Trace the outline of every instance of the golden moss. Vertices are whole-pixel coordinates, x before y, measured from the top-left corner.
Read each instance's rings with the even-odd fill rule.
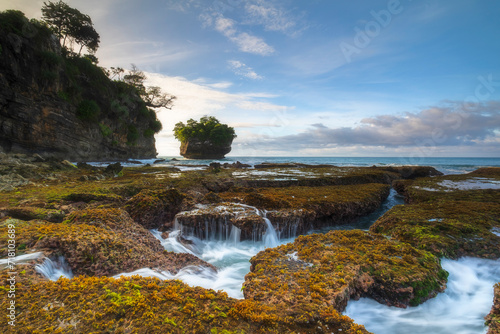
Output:
[[[486,318],[486,325],[490,327],[487,334],[500,334],[500,283],[497,283],[494,288],[494,304],[489,314]]]
[[[500,205],[489,202],[449,201],[444,201],[398,206],[394,207],[371,226],[370,231],[383,234],[411,244],[415,247],[429,251],[441,257],[457,258],[464,256],[472,256],[495,259],[500,257],[500,237],[492,233],[491,228],[500,227]]]
[[[417,250],[409,245],[388,240],[383,237],[356,230],[354,231],[332,231],[326,234],[303,236],[299,237],[292,243],[263,251],[251,259],[251,272],[245,277],[244,292],[245,296],[272,305],[284,310],[299,321],[305,323],[316,317],[323,308],[332,306],[338,311],[342,311],[350,298],[368,296],[388,305],[402,306],[419,304],[444,289],[447,273],[441,269],[439,260],[428,252]]]
[[[13,333],[42,333],[46,332],[65,333],[101,333],[105,332],[124,333],[324,333],[341,329],[345,333],[369,333],[361,326],[355,325],[350,319],[331,310],[321,314],[322,321],[314,320],[309,324],[299,325],[291,318],[281,316],[275,307],[249,300],[240,301],[230,298],[223,292],[190,287],[178,281],[163,281],[153,278],[136,277],[115,279],[104,277],[77,277],[71,280],[62,278],[55,282],[43,282],[24,287],[16,294],[16,309],[19,313],[16,319],[16,327],[10,328]],[[1,317],[0,327],[7,328],[7,317]],[[9,300],[3,299],[0,306],[5,309]]]
[[[68,263],[75,274],[97,275],[113,275],[123,272],[127,272],[146,267],[158,267],[162,270],[167,270],[175,273],[181,268],[190,264],[211,267],[209,264],[189,254],[178,254],[162,251],[155,251],[149,246],[147,241],[139,241],[137,235],[128,235],[124,233],[118,233],[104,226],[90,225],[83,223],[68,223],[56,224],[43,221],[32,221],[28,222],[7,220],[0,225],[0,257],[7,257],[8,224],[15,224],[16,235],[17,255],[21,255],[24,252],[32,252],[42,250],[49,254],[64,255]]]
[[[319,207],[327,206],[333,204],[364,202],[370,202],[374,200],[380,201],[381,198],[387,197],[389,190],[389,186],[383,184],[369,183],[371,184],[349,185],[308,187],[306,186],[298,186],[282,188],[261,188],[254,192],[249,192],[244,189],[238,189],[239,191],[226,192],[218,194],[221,198],[227,201],[239,201],[251,205],[270,210],[277,209],[305,209],[318,210]]]
[[[150,190],[145,189],[133,197],[126,203],[125,208],[130,214],[133,219],[140,224],[148,229],[161,227],[163,224],[172,222],[175,214],[181,211],[181,206],[182,202],[185,197],[176,189],[170,189],[158,191]]]

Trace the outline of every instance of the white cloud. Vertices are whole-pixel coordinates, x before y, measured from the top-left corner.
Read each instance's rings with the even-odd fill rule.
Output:
[[[277,31],[288,34],[294,35],[298,33],[295,29],[297,25],[296,21],[290,13],[282,8],[278,8],[269,1],[258,0],[254,3],[248,3],[244,6],[247,13],[249,22],[252,24],[258,24],[264,26],[265,29],[271,31]]]
[[[262,38],[254,36],[244,32],[230,38],[231,40],[239,46],[240,51],[256,54],[262,55],[264,56],[269,55],[275,52],[274,48],[266,43]]]
[[[203,26],[208,27],[212,27],[226,37],[232,42],[238,46],[239,50],[243,52],[266,56],[275,52],[274,48],[266,43],[262,38],[252,35],[246,32],[241,32],[238,30],[236,21],[225,17],[220,14],[209,13],[205,13],[200,16]]]
[[[262,79],[263,77],[257,74],[252,68],[241,62],[236,60],[229,60],[228,63],[230,68],[235,74],[251,79],[255,80],[258,79]]]
[[[485,103],[479,103],[466,106],[459,102],[455,102],[440,106],[432,107],[413,113],[408,112],[401,115],[380,115],[375,117],[362,119],[359,126],[330,128],[321,123],[311,124],[311,128],[301,133],[277,137],[263,136],[253,142],[253,146],[271,150],[303,152],[321,151],[325,153],[344,152],[345,148],[356,149],[356,153],[367,152],[367,148],[372,147],[376,150],[390,152],[409,152],[415,150],[440,154],[459,152],[457,148],[464,148],[470,152],[474,152],[474,148],[479,152],[484,151],[500,153],[497,144],[500,140],[500,101],[492,101]]]
[[[265,93],[232,93],[221,91],[219,86],[227,87],[230,83],[225,82],[210,84],[204,79],[190,81],[182,77],[171,77],[155,73],[146,73],[148,78],[146,85],[161,87],[163,91],[176,96],[173,109],[159,112],[158,116],[164,128],[161,133],[157,135],[157,149],[160,155],[177,155],[179,144],[171,135],[171,131],[176,123],[191,118],[198,119],[205,115],[212,115],[224,122],[236,127],[250,128],[257,128],[261,126],[270,127],[275,127],[282,124],[274,120],[280,112],[283,113],[288,107],[272,104],[264,100],[275,95]],[[245,135],[238,131],[239,140],[245,140]],[[246,119],[243,124],[240,119]]]

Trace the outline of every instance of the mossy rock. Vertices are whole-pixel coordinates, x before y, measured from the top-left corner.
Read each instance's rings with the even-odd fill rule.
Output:
[[[412,245],[417,248],[426,250],[438,256],[456,259],[463,256],[470,256],[495,259],[500,257],[500,237],[492,232],[492,229],[500,227],[500,206],[495,203],[487,202],[451,201],[444,201],[395,206],[380,218],[371,226],[370,231],[383,234]]]
[[[394,181],[393,185],[396,190],[405,197],[405,202],[411,204],[416,203],[437,201],[438,200],[446,200],[484,202],[492,202],[500,204],[500,168],[487,168],[483,169],[479,169],[471,173],[458,175],[451,175],[429,178],[423,178],[412,180]]]
[[[494,288],[494,303],[492,307],[491,311],[487,317],[486,318],[486,325],[490,327],[487,334],[500,334],[500,283],[497,283]]]
[[[128,236],[124,233],[118,233],[104,226],[89,225],[82,223],[68,223],[56,224],[44,221],[28,221],[30,222],[15,221],[17,253],[43,251],[48,255],[63,255],[75,275],[110,276],[125,272],[129,272],[146,267],[156,268],[173,273],[188,265],[199,265],[213,268],[214,267],[190,254],[179,254],[163,251],[156,252],[138,240],[132,235]],[[6,220],[0,226],[0,252],[1,257],[7,257],[8,224],[13,224],[12,220]]]
[[[65,222],[69,224],[84,224],[107,229],[119,234],[123,234],[124,238],[129,238],[141,243],[150,249],[156,252],[163,252],[163,247],[159,241],[146,229],[134,221],[132,219],[126,211],[120,209],[112,208],[110,209],[91,209],[76,211],[68,215]]]
[[[350,298],[370,297],[384,304],[401,307],[419,304],[443,291],[447,278],[447,272],[441,268],[439,259],[427,252],[416,249],[407,244],[389,240],[384,237],[357,230],[351,231],[334,231],[324,234],[301,236],[291,243],[260,252],[251,259],[251,272],[245,277],[244,296],[276,307],[303,324],[316,318],[323,308],[331,306],[340,312],[344,310]]]
[[[159,191],[145,189],[126,202],[125,209],[136,222],[148,229],[159,228],[165,225],[170,226],[175,215],[181,211],[181,206],[185,196],[176,189],[158,190]]]
[[[370,184],[327,186],[307,187],[309,186],[299,186],[279,188],[261,188],[254,192],[245,191],[241,189],[237,192],[230,192],[220,193],[219,196],[226,200],[239,201],[249,205],[255,206],[261,209],[271,210],[290,209],[307,209],[326,213],[332,210],[331,206],[340,205],[350,203],[368,203],[369,206],[376,202],[377,207],[388,196],[390,188],[387,184],[371,183]]]
[[[9,327],[12,333],[40,333],[47,332],[70,333],[198,333],[315,333],[338,332],[354,334],[370,333],[361,326],[354,324],[352,320],[331,310],[321,313],[321,319],[316,319],[307,324],[299,324],[291,317],[283,317],[275,306],[268,305],[250,300],[237,300],[228,297],[226,293],[189,286],[179,281],[161,281],[155,278],[134,277],[116,279],[105,277],[77,277],[71,280],[62,278],[55,282],[51,281],[21,287],[16,293],[16,327]],[[0,307],[6,309],[10,299],[4,298],[0,301]],[[0,327],[7,328],[7,317],[1,317]]]
[[[13,207],[1,208],[0,211],[3,215],[9,216],[16,219],[25,220],[32,220],[37,219],[44,220],[56,223],[59,223],[63,221],[65,214],[63,211],[54,209],[48,209],[37,207],[23,206],[21,207]]]

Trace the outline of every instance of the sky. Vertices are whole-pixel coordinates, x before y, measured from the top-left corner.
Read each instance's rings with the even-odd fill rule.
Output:
[[[500,2],[496,0],[355,0],[351,1],[307,0],[68,0],[67,4],[90,16],[102,39],[97,55],[100,66],[130,68],[132,63],[148,74],[148,83],[178,97],[172,109],[157,112],[164,129],[156,137],[159,156],[178,156],[180,143],[173,137],[172,129],[177,122],[210,115],[234,127],[238,137],[233,141],[231,156],[277,156],[500,157],[500,19]],[[29,17],[39,18],[43,0],[0,0],[0,10],[20,9]]]

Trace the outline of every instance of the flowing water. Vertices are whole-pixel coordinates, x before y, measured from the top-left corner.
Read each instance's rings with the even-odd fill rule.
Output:
[[[469,334],[486,333],[484,318],[491,308],[493,297],[493,285],[500,280],[500,261],[466,258],[457,261],[447,260],[442,261],[443,266],[450,274],[447,288],[445,292],[417,307],[403,309],[382,305],[370,299],[364,299],[349,302],[345,314],[366,327],[370,331],[376,334],[416,334],[420,333],[445,334]],[[172,231],[165,240],[157,230],[151,231],[154,236],[159,239],[166,250],[193,254],[217,267],[218,271],[202,267],[190,266],[182,269],[175,275],[146,268],[129,273],[118,274],[114,277],[137,275],[156,277],[163,280],[178,279],[189,285],[225,291],[230,297],[243,299],[242,285],[245,276],[250,270],[250,258],[266,248],[293,242],[294,238],[280,239],[265,213],[254,208],[263,218],[267,227],[263,234],[253,240],[240,240],[240,230],[226,222],[217,222],[219,230],[225,232],[217,234],[206,234],[207,238],[202,240],[194,236],[201,234],[193,230],[193,235],[182,235],[189,243],[180,242],[181,226],[177,225],[177,230]],[[367,229],[380,216],[394,205],[403,204],[403,199],[392,190],[390,196],[378,211],[351,224],[324,228],[310,233],[320,233],[335,229]],[[65,263],[63,257],[55,261],[47,259],[42,265],[37,265],[36,270],[49,278],[56,281],[60,276],[73,277]]]
[[[403,309],[382,305],[370,299],[364,298],[357,301],[349,301],[345,314],[353,319],[358,323],[365,325],[366,329],[376,334],[472,334],[487,333],[484,324],[484,316],[488,314],[492,306],[493,294],[493,285],[500,280],[500,260],[489,260],[473,258],[463,258],[457,261],[442,260],[442,267],[450,273],[446,291],[435,298],[428,301],[417,307]]]

